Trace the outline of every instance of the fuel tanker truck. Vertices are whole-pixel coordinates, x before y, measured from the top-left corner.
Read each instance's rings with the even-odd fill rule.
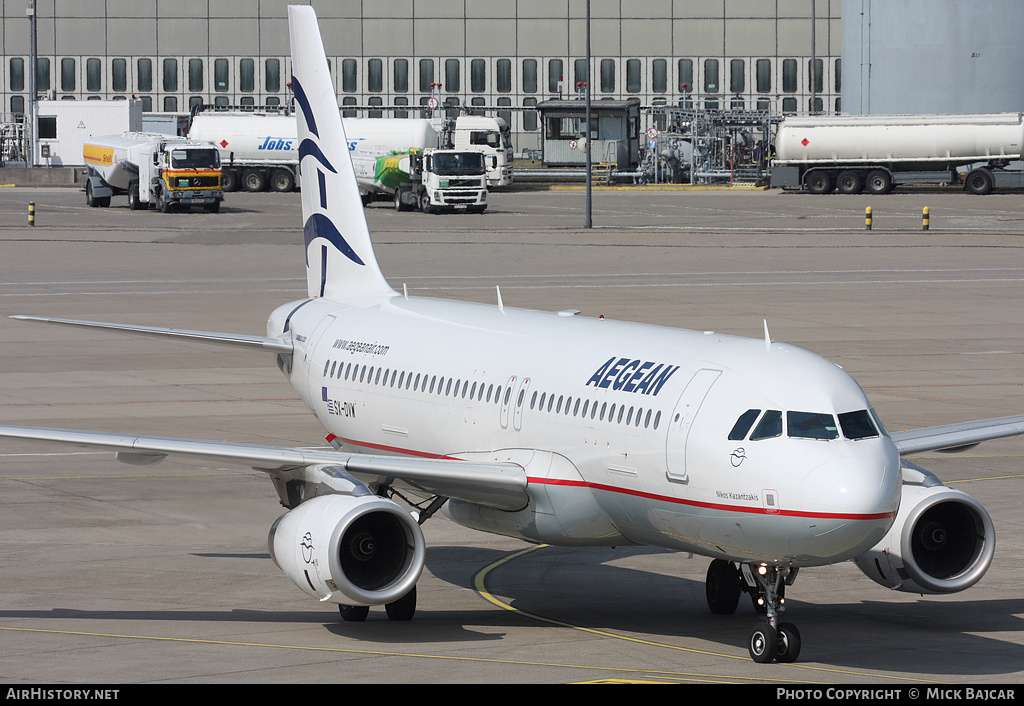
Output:
[[[290,192],[297,186],[298,146],[294,116],[249,112],[224,112],[212,110],[197,112],[192,116],[188,132],[190,138],[214,143],[220,151],[225,190]],[[392,152],[438,148],[443,142],[447,148],[482,153],[487,171],[488,186],[512,183],[512,151],[508,128],[502,120],[479,116],[460,116],[439,136],[429,120],[409,118],[343,118],[350,149],[382,155]]]
[[[137,210],[155,206],[165,213],[173,208],[201,205],[209,212],[217,212],[223,199],[219,153],[214,145],[165,134],[132,132],[89,138],[83,146],[83,156],[88,172],[86,183],[86,202],[91,207],[108,207],[113,195],[127,194],[130,209]]]
[[[1024,171],[1006,170],[1008,163],[1021,159],[1024,142],[1024,113],[931,115],[886,115],[818,117],[788,117],[783,120],[776,135],[771,184],[775,187],[804,189],[817,195],[833,192],[886,194],[901,184],[928,183],[961,184],[969,193],[986,194],[995,189],[1024,188]]]

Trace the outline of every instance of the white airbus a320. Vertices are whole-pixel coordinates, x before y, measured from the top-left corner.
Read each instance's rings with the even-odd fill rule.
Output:
[[[801,648],[798,630],[780,619],[785,597],[801,569],[852,560],[873,580],[890,589],[931,594],[961,591],[977,583],[992,562],[995,538],[991,519],[979,502],[900,459],[906,453],[963,447],[1024,432],[1024,415],[890,435],[856,381],[833,363],[806,351],[762,339],[747,339],[556,313],[520,310],[496,306],[409,297],[390,288],[375,260],[314,10],[306,6],[289,8],[300,160],[308,297],[279,307],[269,317],[266,337],[29,317],[18,318],[194,339],[266,349],[328,432],[333,449],[316,451],[208,441],[6,426],[0,435],[111,448],[124,462],[145,464],[176,453],[244,464],[268,473],[287,511],[270,529],[269,544],[274,561],[301,590],[319,600],[338,604],[344,620],[362,620],[371,605],[384,605],[391,619],[411,619],[426,549],[419,525],[439,510],[459,525],[539,543],[575,546],[651,545],[711,557],[706,583],[708,605],[714,613],[733,613],[744,592],[766,613],[750,634],[748,652],[757,662],[795,661]],[[399,495],[415,502],[409,509],[392,499]]]

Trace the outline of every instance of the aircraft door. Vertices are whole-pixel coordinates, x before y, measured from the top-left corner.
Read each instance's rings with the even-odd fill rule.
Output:
[[[513,388],[515,387],[517,376],[510,376],[504,389],[500,391],[501,397],[498,401],[500,408],[500,421],[502,429],[507,429],[509,420],[509,409],[515,402],[513,395]]]
[[[520,387],[516,394],[514,402],[513,424],[515,431],[520,431],[522,426],[522,413],[525,401],[528,395],[530,386],[530,378],[524,378]]]
[[[310,399],[318,399],[322,396],[320,388],[324,382],[320,377],[309,374],[312,365],[316,347],[320,339],[337,318],[333,315],[327,315],[319,322],[310,335],[306,338],[303,358],[308,380],[310,385]]]
[[[687,482],[686,451],[691,426],[708,392],[722,371],[713,369],[701,369],[692,377],[679,399],[671,416],[667,434],[666,457],[667,477],[670,481],[683,483]]]

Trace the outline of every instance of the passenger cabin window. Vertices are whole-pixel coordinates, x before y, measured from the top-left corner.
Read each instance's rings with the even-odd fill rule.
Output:
[[[798,438],[830,440],[838,438],[839,434],[834,417],[830,414],[821,413],[790,411],[787,415],[787,436]]]
[[[861,410],[837,415],[844,438],[855,440],[866,438],[875,437],[880,434],[873,423],[867,410]]]
[[[778,437],[782,435],[782,412],[778,410],[767,410],[750,437],[751,441]]]
[[[728,436],[728,440],[743,440],[756,420],[761,411],[758,409],[750,409],[743,413],[738,419]]]

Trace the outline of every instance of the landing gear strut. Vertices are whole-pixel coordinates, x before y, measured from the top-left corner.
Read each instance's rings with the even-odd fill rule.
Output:
[[[774,661],[782,663],[794,662],[798,658],[801,647],[800,633],[792,623],[779,621],[779,614],[785,610],[785,588],[794,582],[798,569],[766,565],[751,566],[745,563],[739,567],[729,561],[716,559],[709,566],[706,583],[706,592],[709,607],[714,614],[731,614],[735,612],[742,592],[750,593],[756,611],[765,613],[765,620],[757,624],[749,635],[748,651],[754,662],[763,663]]]
[[[765,663],[773,660],[783,663],[795,662],[799,654],[802,645],[799,632],[793,623],[779,621],[779,614],[785,610],[784,601],[785,586],[792,584],[796,577],[797,569],[762,564],[754,567],[744,563],[742,570],[747,589],[755,598],[755,606],[764,608],[766,619],[752,630],[748,644],[748,651],[754,662]]]

